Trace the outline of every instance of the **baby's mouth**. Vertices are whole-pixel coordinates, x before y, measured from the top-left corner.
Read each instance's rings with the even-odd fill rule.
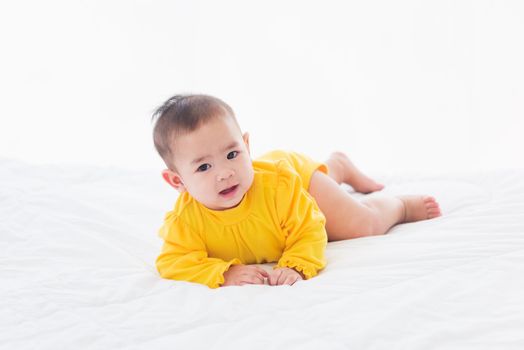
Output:
[[[239,185],[235,185],[233,186],[228,188],[220,192],[219,193],[219,194],[224,195],[226,195],[234,191],[235,191],[238,186]]]

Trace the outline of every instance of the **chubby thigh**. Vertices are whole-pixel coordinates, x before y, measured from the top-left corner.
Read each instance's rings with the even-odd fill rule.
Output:
[[[301,178],[303,187],[315,200],[319,208],[326,218],[326,229],[329,241],[334,241],[355,238],[369,235],[372,229],[373,223],[375,219],[375,215],[370,207],[363,204],[354,198],[331,177],[328,175],[333,165],[328,161],[324,163],[316,161],[301,153],[276,150],[265,154],[257,159],[264,160],[272,160],[274,161],[284,159],[290,163]]]
[[[373,214],[370,208],[352,197],[351,195],[334,180],[323,172],[319,171],[314,171],[311,177],[308,191],[315,200],[320,209],[326,218],[326,229],[329,241],[333,241],[361,237],[369,230],[369,226],[373,219]]]

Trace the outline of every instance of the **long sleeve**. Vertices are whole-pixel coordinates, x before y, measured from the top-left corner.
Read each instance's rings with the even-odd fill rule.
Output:
[[[286,167],[282,167],[277,190],[276,204],[280,222],[286,236],[285,245],[285,249],[282,256],[278,262],[277,267],[286,267],[293,268],[301,272],[308,279],[316,275],[326,264],[324,254],[327,243],[327,235],[325,229],[325,218],[319,209],[315,201],[303,187],[299,176],[290,169]]]
[[[159,234],[164,240],[162,251],[156,261],[156,265],[161,277],[169,279],[180,280],[204,284],[211,288],[217,288],[224,283],[224,272],[228,270],[231,265],[241,263],[239,259],[233,259],[227,262],[221,259],[213,258],[209,258],[206,249],[205,244],[199,234],[195,233],[176,216],[167,217],[164,225],[160,230]]]

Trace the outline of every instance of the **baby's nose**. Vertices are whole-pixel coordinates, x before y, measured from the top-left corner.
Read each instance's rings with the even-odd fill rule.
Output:
[[[218,174],[217,179],[219,181],[221,181],[226,180],[234,175],[234,171],[231,169],[226,169],[224,170]]]

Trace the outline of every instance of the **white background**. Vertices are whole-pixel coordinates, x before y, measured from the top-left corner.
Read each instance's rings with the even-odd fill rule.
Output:
[[[323,160],[331,150],[344,150],[365,170],[385,173],[396,171],[443,172],[459,170],[524,167],[524,121],[524,1],[414,1],[170,1],[29,1],[4,1],[0,3],[0,156],[40,163],[72,163],[155,169],[163,166],[152,145],[150,116],[156,106],[175,93],[205,93],[219,96],[234,108],[242,128],[250,132],[253,156],[275,148],[293,149]]]

